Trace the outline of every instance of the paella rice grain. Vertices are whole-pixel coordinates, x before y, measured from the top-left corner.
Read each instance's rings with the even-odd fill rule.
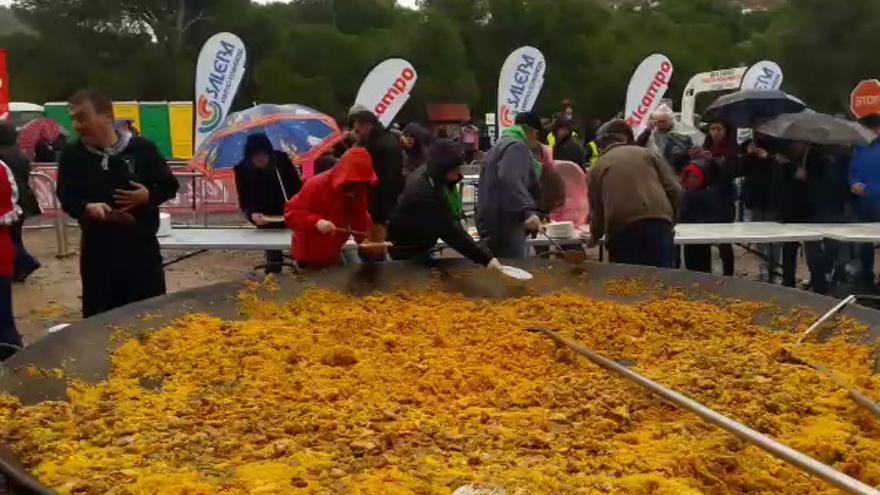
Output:
[[[357,298],[314,288],[301,297],[278,305],[246,292],[239,297],[248,319],[233,322],[202,314],[190,314],[142,338],[127,338],[112,354],[112,374],[99,384],[70,383],[69,401],[23,406],[11,396],[0,396],[0,435],[40,480],[64,494],[448,494],[468,484],[503,487],[507,494],[833,494],[836,490],[633,385],[590,364],[525,328],[544,327],[557,330],[614,359],[635,363],[636,370],[872,485],[880,485],[880,423],[825,377],[780,357],[797,341],[796,332],[778,332],[752,323],[752,314],[766,305],[726,301],[700,302],[672,296],[630,306],[566,292],[501,301],[475,300],[437,291],[405,292]],[[872,351],[845,335],[824,343],[812,341],[798,348],[803,357],[829,367],[880,401],[880,379],[872,375]],[[144,379],[160,386],[143,387]]]

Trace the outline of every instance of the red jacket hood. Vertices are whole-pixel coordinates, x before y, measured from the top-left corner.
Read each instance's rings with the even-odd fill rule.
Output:
[[[682,180],[683,184],[688,175],[695,175],[699,180],[699,187],[702,188],[705,184],[705,175],[702,169],[695,163],[691,163],[685,167],[682,172]]]
[[[351,148],[341,157],[339,161],[329,172],[331,176],[331,183],[333,188],[338,188],[345,184],[356,182],[365,182],[375,186],[378,180],[373,167],[372,159],[366,149],[362,148]]]

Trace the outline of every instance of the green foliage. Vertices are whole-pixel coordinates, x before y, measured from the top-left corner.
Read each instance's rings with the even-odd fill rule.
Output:
[[[549,61],[546,83],[537,107],[546,114],[557,110],[562,99],[572,99],[579,114],[608,117],[621,110],[629,77],[640,60],[652,53],[665,53],[674,61],[676,74],[668,96],[678,100],[689,77],[697,72],[751,64],[762,59],[776,59],[787,73],[785,87],[822,110],[839,111],[846,109],[849,91],[859,79],[880,76],[880,60],[874,54],[880,40],[880,1],[856,0],[830,3],[824,0],[789,0],[771,12],[745,14],[727,0],[676,0],[617,2],[594,0],[420,0],[417,12],[397,6],[394,0],[294,0],[286,4],[258,5],[245,0],[15,0],[13,10],[1,9],[2,45],[8,49],[12,99],[38,102],[65,99],[73,90],[86,85],[102,87],[118,100],[176,100],[193,98],[194,61],[204,40],[221,29],[237,33],[248,44],[248,71],[236,102],[238,109],[257,102],[303,103],[338,117],[351,105],[362,78],[377,62],[394,55],[409,59],[419,71],[419,84],[404,112],[403,119],[422,119],[425,102],[467,102],[476,117],[494,109],[498,72],[509,51],[528,43],[541,49]]]

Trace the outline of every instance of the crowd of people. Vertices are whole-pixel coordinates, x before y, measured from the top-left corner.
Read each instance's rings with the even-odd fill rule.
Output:
[[[605,242],[611,262],[671,268],[683,264],[687,269],[711,272],[713,246],[687,246],[682,260],[674,246],[674,224],[749,221],[814,222],[880,221],[880,115],[862,120],[878,137],[871,145],[855,150],[774,139],[752,129],[751,138],[740,143],[735,129],[720,121],[708,123],[706,136],[698,144],[691,133],[684,132],[668,107],[662,106],[652,115],[647,130],[638,137],[624,120],[584,121],[578,126],[569,103],[549,121],[532,112],[522,112],[483,153],[475,126],[468,125],[455,140],[413,122],[401,128],[385,128],[370,110],[355,105],[346,120],[347,137],[314,162],[315,175],[305,180],[286,154],[275,149],[267,136],[257,131],[247,137],[242,162],[233,167],[241,212],[258,229],[292,229],[291,256],[301,269],[322,268],[345,261],[431,260],[439,239],[465,257],[490,270],[503,270],[498,258],[525,258],[530,254],[528,241],[566,201],[566,186],[557,168],[569,163],[588,184],[589,223],[589,246]],[[84,318],[166,292],[158,241],[159,205],[175,196],[179,184],[154,144],[115,123],[111,100],[98,91],[82,90],[69,99],[70,115],[79,138],[60,153],[57,192],[64,211],[79,222],[82,230],[80,257]],[[16,153],[14,130],[0,130],[0,258],[0,343],[13,347],[22,345],[11,312],[11,283],[40,267],[23,246],[20,227],[24,217],[40,213],[27,183],[30,161]],[[813,291],[824,293],[845,272],[840,260],[851,247],[825,241],[804,244]],[[798,243],[763,248],[765,281],[774,282],[780,260],[784,285],[794,286]],[[479,242],[465,228],[465,212],[461,194],[462,166],[474,157],[481,165],[474,216]],[[874,246],[859,246],[862,282],[874,284]],[[734,275],[733,246],[717,245],[724,275]],[[280,272],[285,262],[281,251],[266,252],[266,272]],[[359,246],[355,252],[343,249],[352,236]],[[754,129],[766,120],[761,116],[752,123]]]

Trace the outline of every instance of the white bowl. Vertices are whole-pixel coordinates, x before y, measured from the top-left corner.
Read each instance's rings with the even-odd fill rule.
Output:
[[[547,235],[552,238],[569,239],[575,237],[575,227],[574,222],[568,221],[563,222],[553,222],[546,225],[545,227]]]

